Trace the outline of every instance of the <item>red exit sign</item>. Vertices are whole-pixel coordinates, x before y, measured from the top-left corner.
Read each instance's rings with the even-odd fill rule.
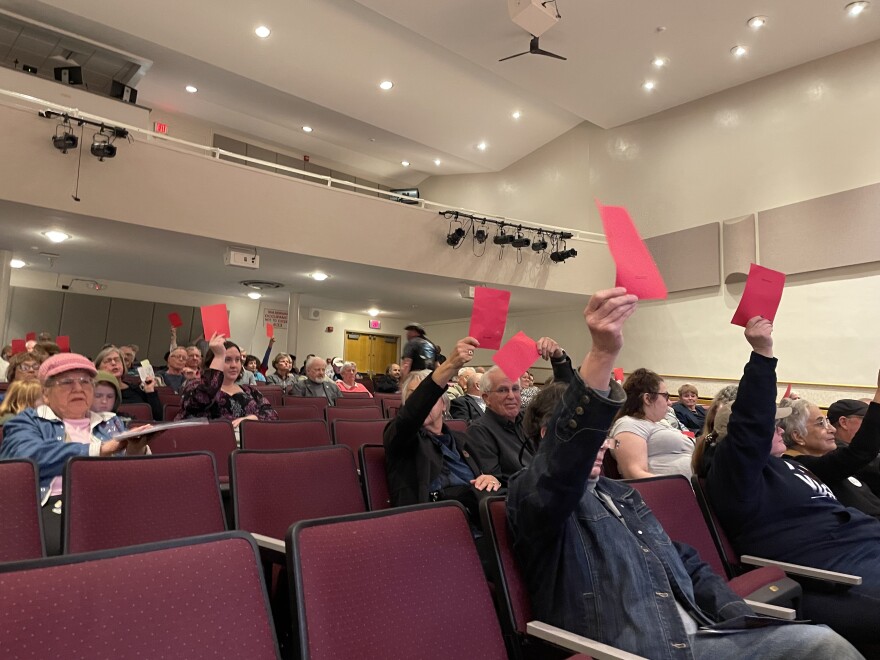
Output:
[[[158,122],[154,122],[154,132],[163,134],[167,134],[168,130],[168,126],[166,123]]]
[[[369,322],[369,328],[374,330],[378,330],[381,329],[381,321],[378,319],[370,319]]]

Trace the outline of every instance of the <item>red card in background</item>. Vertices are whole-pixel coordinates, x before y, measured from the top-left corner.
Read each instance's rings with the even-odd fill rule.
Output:
[[[484,287],[476,287],[469,331],[468,335],[478,340],[480,348],[496,350],[500,348],[507,319],[511,292]]]
[[[182,326],[183,322],[178,312],[172,312],[168,314],[168,318],[170,323],[173,328],[178,328]]]
[[[604,206],[596,199],[596,204],[600,214],[609,248],[617,269],[616,286],[625,287],[628,293],[636,294],[641,300],[652,299],[666,299],[668,294],[666,286],[653,258],[640,236],[625,207]]]
[[[267,338],[271,338],[270,339],[274,337],[274,327],[272,323],[266,323],[266,334]]]
[[[760,316],[773,322],[782,296],[785,280],[785,274],[752,263],[741,300],[731,321],[732,324],[745,327],[750,319],[756,316]]]
[[[791,394],[792,389],[792,385],[788,384],[787,388],[784,393],[782,398],[788,398]]]
[[[20,339],[12,339],[11,344],[12,354],[14,355],[27,352],[26,345],[26,340]]]
[[[209,342],[213,334],[223,335],[226,339],[230,339],[230,330],[227,309],[225,304],[217,304],[215,305],[205,306],[201,307],[201,312],[204,336]]]
[[[70,344],[70,340],[69,336],[57,336],[55,342],[58,345],[62,352],[70,352],[71,349]]]
[[[614,380],[621,382],[624,380],[624,372],[623,368],[613,368],[613,376]]]
[[[36,332],[27,332],[25,339],[25,341],[36,341],[37,337]]]
[[[505,374],[512,381],[517,381],[536,361],[540,355],[535,341],[520,331],[515,335],[498,351],[493,356],[493,361]]]

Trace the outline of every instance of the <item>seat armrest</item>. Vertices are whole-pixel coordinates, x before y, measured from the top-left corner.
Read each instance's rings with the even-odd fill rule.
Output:
[[[539,621],[527,622],[526,630],[528,634],[535,637],[574,652],[587,654],[596,660],[646,660],[642,657],[596,641]]]
[[[792,609],[745,599],[745,603],[757,614],[773,617],[785,620],[794,620],[796,617],[796,611]]]
[[[801,576],[839,584],[852,586],[862,584],[862,578],[859,576],[841,573],[773,560],[747,555],[742,555],[740,558],[741,563],[756,566],[774,566],[778,567],[788,574]]]
[[[266,550],[283,555],[286,553],[286,549],[284,540],[279,539],[255,533],[250,533],[261,550]]]

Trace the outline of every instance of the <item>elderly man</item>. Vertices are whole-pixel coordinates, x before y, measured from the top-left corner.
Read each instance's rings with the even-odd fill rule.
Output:
[[[436,365],[436,358],[439,351],[436,346],[426,338],[424,328],[419,324],[411,324],[405,327],[407,335],[407,343],[404,348],[401,366],[401,379],[405,380],[411,371],[417,371],[427,369],[434,369]]]
[[[450,405],[450,413],[453,418],[473,422],[483,416],[486,409],[486,403],[483,399],[480,387],[481,376],[472,368],[462,368],[459,373],[459,379],[465,394],[453,399]]]
[[[334,406],[337,398],[343,396],[339,389],[333,382],[325,380],[325,373],[326,361],[318,356],[312,356],[306,361],[305,372],[306,379],[293,385],[292,392],[294,396],[317,398],[327,398],[330,406]]]
[[[849,446],[860,428],[869,406],[865,400],[843,399],[835,402],[828,409],[827,416],[828,420],[834,428],[835,443],[838,448]],[[854,477],[866,485],[874,494],[880,497],[880,456],[875,456],[867,465],[856,472]]]
[[[455,378],[450,380],[445,396],[450,400],[450,402],[465,394],[466,390],[466,383],[468,376],[472,373],[476,373],[475,369],[471,367],[463,367],[455,374]]]
[[[400,387],[400,376],[401,370],[400,365],[393,363],[387,367],[384,375],[376,379],[375,384],[375,391],[381,393],[395,393],[399,391]]]
[[[120,358],[122,358],[125,375],[137,375],[137,370],[134,365],[136,353],[131,345],[123,345],[119,347]]]
[[[485,413],[469,427],[470,445],[485,472],[497,477],[504,486],[511,476],[529,463],[536,449],[523,431],[521,405],[521,386],[518,378],[512,381],[496,365],[482,375],[480,383],[481,395],[486,405]],[[555,381],[570,382],[573,373],[571,361],[555,340],[544,336],[536,343],[540,356],[551,361]]]
[[[187,357],[186,349],[182,347],[177,347],[170,351],[166,359],[167,368],[159,374],[163,382],[175,392],[179,393],[185,381],[183,370],[186,365]]]

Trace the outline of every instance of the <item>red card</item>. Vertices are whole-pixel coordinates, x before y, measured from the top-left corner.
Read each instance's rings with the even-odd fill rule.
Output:
[[[173,328],[178,328],[182,326],[183,322],[180,316],[177,312],[172,312],[168,314],[168,318],[170,323]]]
[[[744,327],[751,318],[760,316],[773,322],[782,296],[785,280],[785,274],[752,263],[741,300],[730,323]]]
[[[497,352],[493,356],[493,361],[505,374],[512,381],[517,381],[536,361],[540,355],[538,351],[536,341],[532,339],[520,331],[515,335]]]
[[[26,341],[22,339],[13,339],[11,342],[12,354],[14,355],[27,352],[26,345]]]
[[[62,352],[70,352],[71,349],[70,344],[70,340],[69,336],[57,336],[55,342],[58,345]]]
[[[469,331],[468,335],[478,340],[480,347],[495,350],[500,348],[506,324],[511,293],[507,291],[483,287],[476,287]]]
[[[624,378],[624,372],[623,368],[613,368],[613,377],[615,381],[623,382]]]
[[[270,339],[274,337],[274,327],[272,323],[266,323],[266,332],[267,338],[271,338]]]
[[[616,286],[625,287],[628,293],[635,294],[640,299],[666,299],[668,294],[666,286],[653,258],[640,236],[628,212],[624,207],[604,206],[596,199],[596,204],[601,217],[609,249],[617,267]]]
[[[36,341],[37,337],[36,332],[27,332],[25,339],[25,341]]]
[[[204,337],[209,341],[213,334],[223,335],[228,340],[230,336],[230,330],[227,309],[225,304],[217,304],[215,305],[205,306],[201,307],[201,312]]]
[[[788,398],[791,394],[792,389],[792,385],[788,384],[787,388],[784,393],[782,398]]]

